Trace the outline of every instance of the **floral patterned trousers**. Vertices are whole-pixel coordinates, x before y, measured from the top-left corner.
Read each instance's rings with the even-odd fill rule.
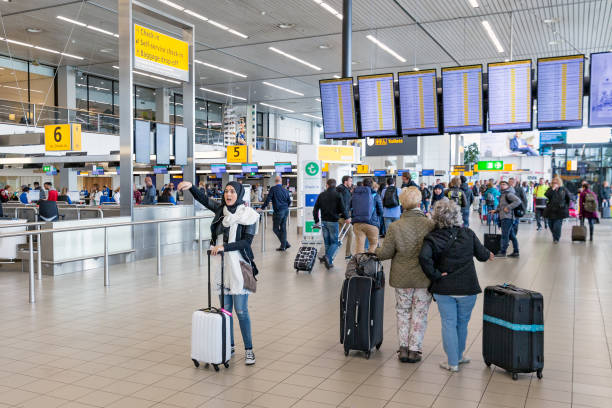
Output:
[[[395,288],[396,301],[397,327],[400,347],[406,347],[412,351],[421,351],[423,339],[427,326],[427,321],[429,307],[432,301],[432,297],[427,288]]]

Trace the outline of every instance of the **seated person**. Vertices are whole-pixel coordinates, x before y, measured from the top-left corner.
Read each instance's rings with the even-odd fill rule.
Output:
[[[24,204],[29,204],[31,203],[29,199],[28,194],[29,188],[27,187],[23,187],[22,190],[22,192],[19,197],[20,202]]]
[[[171,203],[175,205],[177,205],[176,201],[172,193],[170,188],[166,188],[162,193],[158,201],[160,203]]]
[[[537,156],[539,155],[537,151],[531,145],[527,144],[526,140],[522,138],[522,132],[517,132],[514,138],[510,140],[509,145],[511,151],[520,153],[525,154],[528,156]]]
[[[61,191],[61,194],[57,197],[57,201],[66,202],[69,204],[73,204],[69,196],[68,197],[68,192],[66,187],[63,187]]]

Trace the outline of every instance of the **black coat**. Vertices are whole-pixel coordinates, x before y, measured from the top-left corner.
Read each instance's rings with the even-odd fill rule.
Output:
[[[548,201],[547,205],[544,211],[544,217],[551,219],[563,219],[569,217],[569,209],[571,198],[570,192],[564,187],[559,187],[556,191],[550,188],[544,193]]]
[[[425,238],[419,257],[420,264],[424,273],[431,280],[430,292],[436,294],[461,296],[477,294],[481,292],[477,276],[473,258],[483,262],[489,259],[490,251],[483,246],[473,231],[468,228],[453,227],[449,228],[436,229],[428,234]],[[452,243],[453,235],[457,238]],[[443,271],[449,275],[442,276]]]
[[[344,212],[346,216],[346,217],[350,218],[351,210],[351,205],[350,207],[351,199],[351,192],[349,188],[348,188],[343,184],[340,185],[336,187],[336,191],[341,195],[343,202],[344,208],[345,208]]]
[[[215,214],[211,226],[211,245],[217,245],[216,241],[219,234],[223,234],[223,244],[225,252],[234,251],[239,251],[243,258],[249,261],[252,267],[254,276],[258,275],[258,270],[254,262],[254,255],[252,251],[251,246],[257,227],[256,223],[251,225],[238,225],[235,242],[231,243],[228,242],[229,236],[229,228],[225,228],[222,223],[223,212],[224,204],[211,200],[199,189],[193,186],[189,190],[196,200]]]
[[[341,218],[345,219],[349,218],[345,213],[345,206],[341,195],[337,192],[335,188],[332,187],[318,195],[318,196],[313,209],[313,216],[315,223],[319,224],[319,211],[321,212],[321,221],[332,222],[337,222]]]

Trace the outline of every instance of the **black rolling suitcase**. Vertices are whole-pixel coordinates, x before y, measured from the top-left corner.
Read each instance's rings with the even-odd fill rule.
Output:
[[[346,278],[343,284],[340,299],[340,343],[344,345],[344,351],[347,356],[350,350],[359,350],[365,352],[366,359],[369,359],[372,348],[380,349],[383,339],[384,291],[385,277],[381,262],[373,253],[355,254],[347,266]]]
[[[296,273],[300,271],[305,271],[311,273],[314,266],[317,255],[317,248],[314,246],[303,246],[299,248],[294,261],[294,268],[296,271]]]
[[[484,245],[488,250],[494,254],[498,254],[501,250],[501,234],[497,234],[496,230],[497,226],[495,223],[494,234],[491,234],[490,228],[491,224],[494,224],[494,220],[492,220],[488,227],[488,233],[484,233]],[[488,218],[492,216],[492,214],[487,214]]]
[[[485,288],[484,297],[483,338],[483,358],[487,366],[493,364],[510,372],[514,380],[518,379],[518,373],[527,373],[536,372],[538,378],[542,378],[542,373],[544,362],[544,337],[543,298],[540,293],[519,288],[512,285],[504,284]]]

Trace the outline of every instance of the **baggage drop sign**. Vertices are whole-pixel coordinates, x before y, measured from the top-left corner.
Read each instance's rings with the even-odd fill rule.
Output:
[[[134,24],[134,69],[140,69],[149,72],[184,81],[188,81],[189,77],[189,62],[188,43],[184,41],[163,34],[148,28]]]
[[[319,229],[313,229],[314,223],[314,218],[312,212],[317,197],[321,191],[322,180],[321,161],[315,160],[305,160],[300,163],[300,173],[299,175],[302,179],[302,188],[300,192],[300,202],[303,203],[304,208],[303,225],[302,224],[304,237],[317,237],[321,234]]]

